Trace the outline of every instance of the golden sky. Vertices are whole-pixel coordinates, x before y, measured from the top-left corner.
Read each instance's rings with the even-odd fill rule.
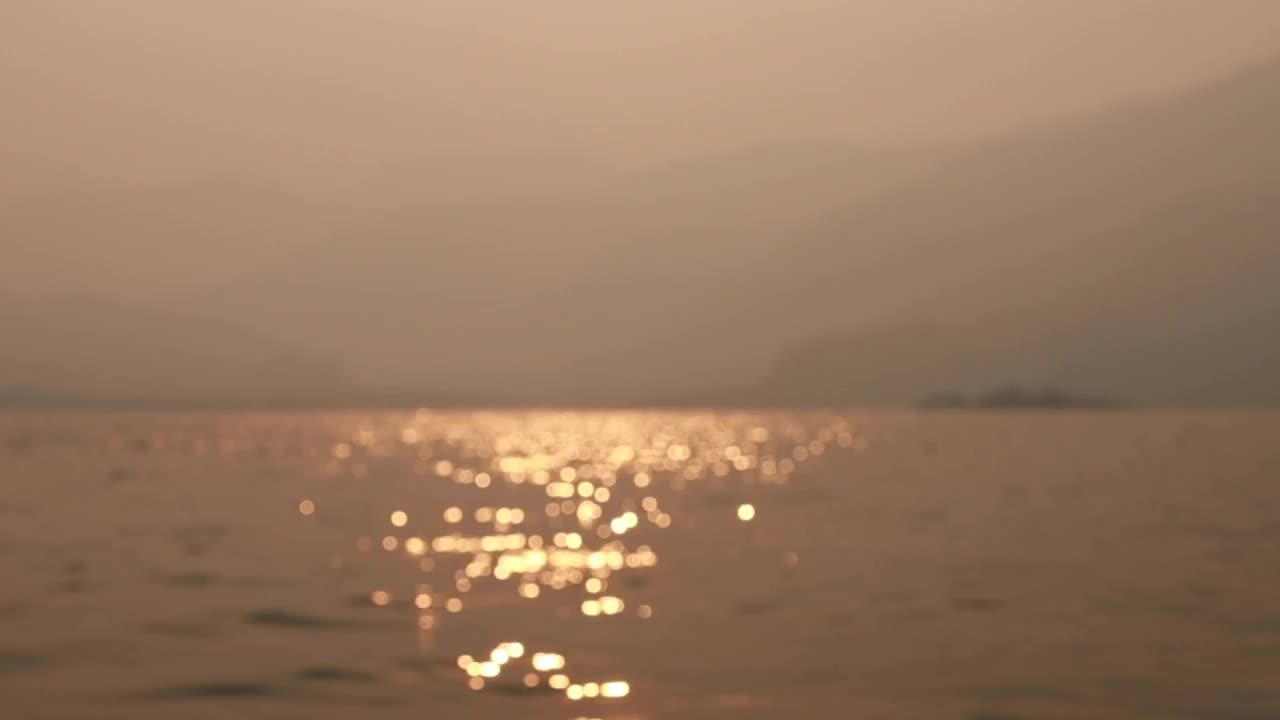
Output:
[[[625,164],[646,164],[725,148],[788,139],[812,139],[864,144],[930,143],[962,141],[1183,87],[1280,51],[1280,2],[1271,0],[408,0],[8,0],[0,3],[0,160],[0,192],[157,183],[215,177],[333,186],[364,177],[416,155],[553,149]]]

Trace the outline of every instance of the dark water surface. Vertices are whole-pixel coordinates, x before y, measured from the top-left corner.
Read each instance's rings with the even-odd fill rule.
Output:
[[[592,718],[611,719],[799,717],[990,720],[1093,718],[1280,719],[1280,413],[1118,411],[1041,413],[440,413],[202,414],[11,413],[0,415],[0,711],[4,718]]]

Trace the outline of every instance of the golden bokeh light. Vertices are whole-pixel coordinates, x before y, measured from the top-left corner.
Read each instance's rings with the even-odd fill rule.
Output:
[[[566,663],[564,656],[553,653],[542,653],[540,652],[533,655],[531,661],[534,668],[540,672],[548,672],[563,669]]]
[[[501,413],[466,415],[419,413],[416,418],[363,422],[340,441],[325,440],[313,451],[328,476],[347,474],[374,483],[399,456],[410,472],[401,475],[439,495],[386,495],[390,526],[415,529],[388,535],[373,526],[360,528],[355,550],[363,554],[380,547],[400,554],[353,557],[401,573],[403,585],[382,576],[368,597],[375,607],[403,606],[411,618],[404,621],[424,648],[457,636],[443,627],[457,625],[501,629],[503,617],[547,617],[600,626],[655,618],[648,575],[659,565],[659,548],[689,533],[715,526],[682,493],[704,483],[729,497],[748,491],[756,502],[730,505],[738,522],[752,523],[771,488],[787,485],[802,467],[825,459],[836,449],[865,447],[867,442],[852,422],[840,418],[796,420],[754,415]],[[564,655],[514,641],[458,657],[458,666],[469,688],[503,692],[547,687],[572,700],[619,700],[633,695],[629,680],[579,676]],[[761,567],[795,579],[799,554],[774,545]],[[353,556],[336,556],[332,569],[351,573]],[[299,515],[315,514],[315,496],[298,502]],[[773,542],[744,531],[737,536],[754,543]],[[558,644],[572,655],[569,634]],[[342,507],[322,497],[327,508]]]
[[[607,698],[623,698],[630,694],[630,684],[624,681],[612,681],[601,684],[600,689],[600,696]]]
[[[405,540],[404,545],[405,551],[411,555],[421,555],[425,554],[428,548],[426,543],[421,537],[410,537]]]

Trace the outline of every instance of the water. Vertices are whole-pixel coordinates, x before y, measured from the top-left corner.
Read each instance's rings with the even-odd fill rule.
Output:
[[[677,413],[11,414],[0,418],[0,687],[6,718],[223,718],[407,717],[604,719],[829,717],[994,720],[1045,718],[1201,718],[1251,720],[1280,715],[1280,413],[1103,412],[1051,413],[681,414]]]

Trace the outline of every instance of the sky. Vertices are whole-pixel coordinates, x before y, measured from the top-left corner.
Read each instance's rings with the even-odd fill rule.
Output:
[[[820,140],[871,146],[955,143],[1083,114],[1135,98],[1172,92],[1280,51],[1280,3],[1270,0],[662,0],[40,0],[0,0],[0,193],[9,198],[41,192],[147,186],[225,178],[303,189],[341,189],[419,155],[555,151],[625,166],[643,166],[725,149],[790,139]]]

